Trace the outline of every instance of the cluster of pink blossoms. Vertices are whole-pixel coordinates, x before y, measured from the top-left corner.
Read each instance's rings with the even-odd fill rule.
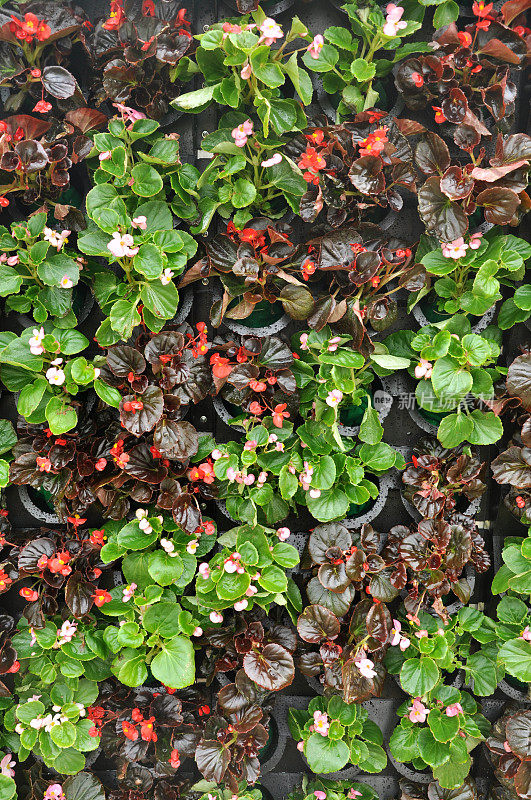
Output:
[[[481,244],[482,233],[478,232],[471,236],[468,243],[465,243],[464,238],[460,237],[452,242],[448,243],[441,243],[442,254],[447,258],[451,258],[457,260],[465,256],[468,249],[477,250]]]

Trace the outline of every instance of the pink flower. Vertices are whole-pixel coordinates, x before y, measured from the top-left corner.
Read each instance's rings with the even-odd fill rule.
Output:
[[[15,772],[13,768],[17,765],[15,761],[11,761],[12,755],[11,753],[7,753],[0,761],[0,774],[4,775],[4,776],[13,778],[15,776]]]
[[[424,705],[419,698],[415,698],[411,707],[409,707],[409,714],[408,716],[411,722],[416,723],[421,723],[425,722],[429,711]]]
[[[407,22],[401,20],[404,10],[403,8],[390,3],[385,10],[387,15],[385,24],[383,27],[383,33],[387,36],[396,36],[398,30],[403,29],[407,27]]]
[[[393,618],[393,627],[390,632],[392,637],[389,645],[394,646],[398,645],[402,637],[400,631],[401,633],[401,623],[397,620]]]
[[[357,797],[362,795],[362,793],[352,788],[348,790],[347,797],[349,800],[353,800]]]
[[[251,451],[249,450],[253,450],[257,447],[257,443],[258,444],[256,440],[247,440],[244,446],[244,450]]]
[[[465,243],[463,237],[459,237],[459,238],[449,243],[442,243],[441,246],[442,252],[445,257],[457,260],[465,255],[469,245]]]
[[[212,623],[218,624],[222,622],[223,622],[223,615],[220,613],[216,611],[211,611],[209,617]]]
[[[303,741],[299,741],[297,744],[297,749],[301,752],[303,752],[304,748],[304,743]]]
[[[278,529],[277,528],[276,534],[280,541],[285,541],[290,537],[291,533],[290,529],[286,527],[282,527]]]
[[[132,219],[132,227],[134,228],[138,228],[142,230],[146,230],[147,224],[147,220],[145,216],[141,215]]]
[[[133,256],[137,253],[139,248],[134,246],[134,238],[129,234],[122,234],[119,232],[113,232],[111,241],[107,245],[107,249],[116,257]]]
[[[113,105],[122,115],[125,120],[130,123],[128,129],[131,129],[132,125],[137,121],[141,119],[145,119],[146,115],[142,112],[136,110],[130,107],[128,107],[120,103],[113,103]]]
[[[480,232],[479,232],[472,235],[469,240],[469,247],[474,250],[479,248],[481,244],[482,233]]]
[[[129,602],[129,601],[134,595],[135,590],[137,589],[137,585],[134,583],[132,583],[128,585],[123,589],[123,602]]]
[[[337,408],[341,402],[343,398],[343,393],[339,389],[335,389],[330,391],[327,396],[325,401],[328,406],[332,408]]]
[[[253,125],[252,120],[248,119],[232,130],[231,134],[235,141],[235,144],[239,147],[243,147],[247,143],[248,137],[253,135]]]
[[[241,33],[242,31],[241,26],[227,22],[225,22],[222,27],[223,33],[223,40],[231,33]]]
[[[251,584],[247,589],[245,593],[246,597],[251,597],[258,592],[258,591],[257,587],[256,587]]]
[[[432,363],[422,358],[421,358],[419,363],[416,365],[414,373],[416,378],[419,379],[423,378],[427,381],[431,377],[433,369]]]
[[[51,784],[47,789],[43,797],[43,800],[64,800],[65,796],[63,792],[61,784]]]
[[[512,752],[511,748],[508,742],[506,740],[503,745],[505,752],[510,753]]]
[[[236,480],[238,473],[234,468],[230,467],[228,467],[226,475],[227,475],[227,479],[231,482],[235,480]]]
[[[452,704],[446,708],[446,712],[445,712],[448,717],[453,717],[463,713],[462,705],[458,701],[457,703]]]
[[[309,334],[303,332],[300,336],[300,344],[301,350],[308,350],[309,348],[307,343]]]
[[[526,641],[531,642],[531,631],[529,627],[527,625],[519,638],[521,638]]]
[[[204,580],[208,579],[210,575],[210,569],[208,563],[204,562],[204,563],[200,564],[198,570],[199,573]]]
[[[313,793],[317,800],[326,800],[327,794],[326,796],[326,792],[319,790],[317,790]]]
[[[330,725],[327,714],[316,711],[313,713],[314,725],[314,730],[319,733],[323,736],[327,736],[329,729]]]
[[[423,629],[415,633],[415,635],[418,639],[427,638],[428,636],[428,631]]]
[[[100,153],[98,157],[100,161],[108,160],[110,159],[112,155],[112,151],[108,150]]]
[[[265,168],[274,166],[275,165],[281,163],[282,159],[282,155],[279,153],[275,153],[267,160],[261,161],[261,166]]]
[[[277,39],[283,38],[283,31],[273,18],[266,18],[259,27],[261,33],[260,42],[268,46],[272,45]]]
[[[399,646],[402,652],[404,652],[410,645],[411,644],[410,640],[406,637],[401,637],[400,641]]]
[[[193,636],[195,637],[199,637],[203,635],[203,630],[201,627],[197,626],[196,627],[192,633]]]
[[[19,261],[19,256],[17,255],[13,255],[15,256],[8,257],[7,260],[7,265],[11,266],[15,266],[17,265]]]
[[[327,349],[328,352],[334,352],[336,351],[338,346],[341,341],[341,337],[337,336],[336,337],[332,337],[329,341]]]
[[[241,80],[245,80],[249,79],[252,73],[252,69],[250,64],[248,60],[247,60],[241,70],[240,74]]]
[[[251,473],[251,474],[248,475],[244,477],[243,481],[244,485],[249,486],[253,484],[255,480],[255,475]]]
[[[324,40],[322,35],[316,35],[311,43],[307,49],[312,59],[318,59],[319,56],[324,44]]]

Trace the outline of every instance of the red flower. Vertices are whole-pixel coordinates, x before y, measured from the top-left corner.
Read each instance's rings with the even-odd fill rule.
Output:
[[[246,242],[252,245],[256,249],[265,246],[265,238],[263,230],[258,230],[251,228],[245,228],[240,234],[240,239],[242,242]]]
[[[375,277],[371,278],[371,285],[375,288],[377,288],[381,281],[381,278],[378,276],[373,276]]]
[[[229,361],[229,359],[221,356],[217,353],[214,353],[210,358],[209,364],[213,366],[213,370],[212,370],[214,377],[221,379],[225,378],[230,374],[232,370],[232,366]]]
[[[472,6],[472,10],[475,15],[481,18],[485,18],[489,15],[493,8],[493,2],[486,4],[482,1],[484,0],[479,0],[479,2],[474,2]]]
[[[36,103],[33,109],[34,112],[41,113],[47,113],[52,110],[52,104],[42,99]]]
[[[32,68],[30,72],[31,76],[35,78],[40,78],[42,73],[41,74],[41,70],[38,68]]]
[[[315,262],[310,259],[307,259],[302,263],[301,268],[302,276],[305,281],[309,280],[309,276],[313,274],[316,270],[316,266]]]
[[[148,742],[152,741],[156,742],[158,737],[155,732],[153,723],[155,722],[155,717],[153,716],[141,722],[140,732],[142,740]]]
[[[517,35],[521,37],[525,37],[530,34],[531,34],[531,29],[528,28],[523,26],[515,26],[513,30]],[[477,22],[476,27],[480,27],[481,23]]]
[[[176,19],[175,26],[178,27],[178,25],[184,25],[190,27],[191,22],[186,19],[187,9],[185,8],[181,8],[178,13]]]
[[[142,15],[146,17],[148,16],[153,17],[155,16],[155,8],[153,0],[143,0],[142,7]]]
[[[208,484],[214,483],[215,477],[213,463],[211,460],[207,460],[199,465],[190,469],[187,474],[189,480],[194,481],[201,480]]]
[[[133,708],[131,716],[132,716],[133,721],[138,723],[139,722],[143,721],[144,718],[142,713],[141,713],[139,708]]]
[[[149,448],[153,458],[156,459],[162,458],[162,454],[161,453],[155,446],[152,446]]]
[[[39,596],[38,592],[29,588],[30,587],[25,587],[19,590],[19,595],[28,601],[33,602],[37,600]]]
[[[385,126],[381,128],[378,128],[367,136],[366,138],[359,143],[359,152],[360,156],[373,155],[377,155],[382,152],[388,140],[387,133],[388,128]]]
[[[76,528],[85,523],[88,520],[85,518],[80,518],[78,514],[73,515],[75,516],[67,517],[67,521],[71,524]]]
[[[210,714],[211,710],[209,706],[207,705],[203,705],[198,708],[198,712],[199,716],[207,715]]]
[[[303,175],[304,180],[308,183],[312,183],[314,185],[319,185],[319,176],[318,174],[314,174],[311,172],[307,171],[303,173]]]
[[[267,388],[267,384],[263,381],[258,381],[252,378],[249,382],[249,386],[252,390],[257,392],[259,393],[265,391]]]
[[[122,453],[121,455],[115,458],[116,465],[120,467],[120,468],[125,469],[125,468],[127,464],[130,459],[130,456],[126,453]]]
[[[324,133],[322,129],[317,129],[310,134],[306,134],[305,137],[307,140],[317,145],[319,145],[323,142],[324,138]]]
[[[95,465],[95,469],[98,471],[103,471],[107,465],[107,461],[103,456],[96,461]]]
[[[519,495],[515,499],[516,504],[519,509],[523,509],[525,506],[525,501],[523,497]]]
[[[13,581],[12,580],[3,569],[0,569],[0,591],[7,589],[9,586]]]
[[[9,206],[9,199],[4,196],[0,196],[0,207],[6,208],[5,207]]]
[[[49,458],[37,456],[36,459],[36,463],[38,467],[40,472],[50,472],[51,468],[52,468],[52,464]]]
[[[87,708],[87,718],[92,721],[95,721],[103,719],[105,712],[104,708],[100,706],[91,706]]]
[[[43,20],[39,20],[35,14],[29,12],[25,14],[23,22],[12,15],[10,25],[10,31],[20,40],[31,43],[35,37],[39,41],[45,41],[51,34],[51,27]]]
[[[440,124],[446,121],[446,118],[443,112],[441,107],[432,106],[433,109],[436,113],[434,118],[436,123]]]
[[[94,530],[89,537],[89,541],[94,545],[100,547],[104,545],[106,536],[105,538],[104,530],[103,529],[99,530]]]
[[[102,27],[107,30],[112,31],[117,31],[123,24],[127,20],[123,8],[123,0],[111,0],[111,6],[110,15]]]
[[[13,664],[7,671],[7,673],[15,673],[19,671],[21,666],[19,661],[17,659]]]
[[[263,412],[263,410],[259,403],[255,401],[254,401],[250,404],[249,409],[250,413],[254,415],[261,415]]]
[[[94,595],[90,595],[93,599],[96,606],[100,608],[106,603],[111,601],[112,597],[108,591],[101,589],[97,589]]]
[[[458,32],[458,37],[463,47],[468,48],[472,42],[472,37],[470,33],[466,32]]]
[[[178,768],[180,765],[179,753],[177,749],[172,749],[169,760],[170,765],[174,768]]]
[[[47,568],[48,563],[48,559],[46,555],[43,555],[39,557],[37,564],[38,569],[42,571]]]
[[[411,78],[416,87],[419,88],[423,86],[424,84],[424,80],[423,76],[419,73],[418,72],[414,72],[411,74]]]
[[[138,732],[135,726],[130,723],[126,721],[122,721],[122,730],[126,738],[132,741],[136,741],[138,738]]]
[[[302,155],[298,163],[299,168],[312,171],[314,173],[326,167],[326,161],[317,151],[314,147],[307,145],[305,151]]]
[[[48,569],[54,574],[60,574],[66,577],[72,572],[72,568],[67,564],[70,559],[70,553],[67,551],[56,552],[56,555],[48,560]]]
[[[378,121],[383,118],[386,114],[385,112],[382,112],[374,110],[372,110],[368,111],[368,115],[369,113],[368,122],[371,124]]]
[[[273,416],[272,414],[273,424],[278,428],[282,428],[284,418],[290,418],[290,413],[285,411],[288,404],[282,403],[275,406]]]

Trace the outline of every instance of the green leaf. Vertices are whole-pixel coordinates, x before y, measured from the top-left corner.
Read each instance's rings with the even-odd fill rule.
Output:
[[[450,755],[448,746],[435,739],[429,728],[423,728],[419,731],[418,740],[419,751],[422,759],[433,768],[441,765],[448,761]],[[432,716],[431,713],[427,716]]]
[[[442,445],[447,448],[455,447],[464,441],[468,441],[473,429],[473,423],[467,414],[459,413],[446,415],[440,423],[437,435]]]
[[[179,555],[171,556],[160,550],[151,555],[149,563],[149,573],[153,579],[161,586],[169,586],[177,581],[183,573],[183,562]]]
[[[336,49],[332,46],[328,44],[324,44],[319,54],[317,59],[315,59],[306,51],[302,57],[302,60],[307,68],[314,72],[328,72],[332,70],[340,57]]]
[[[368,406],[363,415],[358,436],[360,440],[370,445],[376,445],[381,441],[383,434],[383,427],[379,419],[377,411],[372,407],[370,397],[368,400]]]
[[[451,356],[446,356],[437,360],[433,368],[431,379],[434,391],[437,396],[442,398],[446,397],[450,397],[457,400],[462,399],[469,392],[472,387],[473,379],[469,372],[455,360]]]
[[[245,178],[241,177],[235,180],[231,201],[235,208],[243,208],[252,204],[256,197],[257,191],[253,183]]]
[[[281,69],[278,63],[270,61],[270,57],[271,51],[269,46],[265,45],[261,45],[254,49],[250,56],[250,62],[254,76],[259,80],[266,84],[270,88],[276,88],[284,84],[285,79]]]
[[[389,744],[391,752],[394,758],[400,762],[408,762],[419,756],[418,739],[418,733],[419,729],[415,726],[406,728],[399,725],[394,730],[390,738]]]
[[[173,282],[164,285],[159,281],[155,281],[151,283],[143,283],[140,296],[145,307],[158,319],[166,320],[172,318],[176,312],[179,300],[179,295],[176,287]]]
[[[141,319],[136,307],[137,303],[121,299],[115,302],[112,307],[110,313],[110,324],[113,330],[120,334],[125,341],[131,337],[133,329],[140,324]]]
[[[500,647],[499,654],[499,658],[504,664],[507,672],[521,681],[527,683],[531,683],[531,643],[520,638],[507,641]]]
[[[313,92],[313,86],[310,78],[307,72],[298,66],[297,53],[293,53],[283,66],[284,70],[291,80],[300,98],[305,106],[311,103]]]
[[[432,709],[428,716],[428,725],[434,737],[437,741],[447,743],[457,735],[459,728],[459,716],[449,717],[439,709]]]
[[[341,769],[348,763],[350,756],[350,751],[348,746],[343,740],[332,740],[317,733],[312,733],[306,742],[304,748],[304,754],[312,771],[318,774],[335,772]]]
[[[155,678],[167,686],[178,689],[191,685],[195,679],[195,666],[194,649],[189,639],[179,636],[163,643],[161,652],[156,655],[151,663],[151,670]]]
[[[181,612],[180,606],[175,603],[162,601],[148,607],[143,618],[143,625],[148,632],[157,634],[165,639],[171,639],[181,632],[179,621],[179,616]]]
[[[22,416],[27,417],[31,415],[39,405],[49,385],[45,379],[40,378],[32,383],[28,384],[21,390],[17,404],[17,410]]]
[[[187,111],[200,110],[212,100],[214,91],[219,84],[204,87],[198,90],[182,94],[170,103],[173,107]]]
[[[468,438],[469,443],[476,445],[483,445],[492,444],[498,441],[503,435],[503,425],[499,417],[495,415],[492,411],[486,412],[476,409],[470,413],[469,417],[473,424],[473,429]]]
[[[364,82],[372,79],[376,72],[376,67],[374,63],[369,63],[363,58],[355,58],[351,64],[351,71],[353,76],[360,82]]]
[[[153,167],[145,163],[141,163],[135,165],[131,171],[133,182],[131,187],[133,192],[138,195],[144,197],[150,197],[155,195],[163,189],[163,181],[158,171]]]
[[[77,423],[77,414],[74,408],[68,404],[65,398],[56,396],[50,399],[46,407],[46,419],[53,434],[57,436],[67,432],[75,427]]]
[[[152,243],[145,243],[140,246],[138,253],[134,256],[133,263],[134,269],[142,274],[149,280],[154,280],[160,277],[164,264],[161,250]]]
[[[421,656],[420,658],[411,658],[406,660],[403,665],[400,672],[400,679],[402,687],[405,691],[413,697],[422,696],[433,689],[439,678],[439,670],[433,658]]]
[[[435,29],[441,28],[457,20],[459,16],[459,5],[453,0],[444,0],[446,1],[440,4],[436,10],[434,15],[433,24]]]
[[[54,761],[53,768],[60,773],[70,775],[74,775],[82,770],[85,765],[85,757],[71,746],[61,751]]]
[[[93,385],[95,390],[98,395],[106,404],[116,408],[118,408],[122,397],[119,391],[105,383],[100,379],[95,379]]]
[[[76,730],[74,725],[70,721],[66,721],[53,727],[50,733],[52,740],[58,747],[65,748],[71,747],[76,742]]]

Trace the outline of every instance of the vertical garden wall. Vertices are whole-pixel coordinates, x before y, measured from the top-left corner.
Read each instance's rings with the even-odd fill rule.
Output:
[[[0,800],[473,800],[531,798],[531,389],[528,182],[531,160],[528,78],[531,0],[462,3],[446,0],[280,2],[149,0],[0,2],[0,547]]]

